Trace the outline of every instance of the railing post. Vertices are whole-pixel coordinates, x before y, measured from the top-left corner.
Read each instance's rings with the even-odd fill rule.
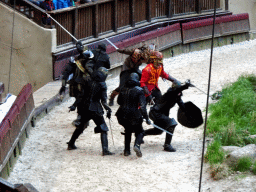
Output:
[[[146,6],[147,13],[147,17],[146,15],[147,18],[147,21],[150,22],[151,22],[151,16],[152,18],[151,13],[151,8],[152,0],[147,0],[147,5],[146,3],[147,8]]]
[[[30,5],[29,7],[29,19],[33,18],[32,17],[32,10]]]
[[[229,0],[225,0],[225,10],[229,10]]]
[[[113,3],[113,31],[116,32],[117,32],[117,24],[118,20],[117,15],[117,0],[114,0]]]
[[[99,25],[98,27],[99,24],[98,19],[98,12],[99,8],[98,10],[98,4],[95,4],[94,8],[93,17],[93,29],[94,37],[97,38],[98,38],[99,29]]]
[[[134,6],[135,2],[134,1],[136,0],[130,0],[130,23],[132,27],[135,27],[135,7]]]
[[[195,3],[195,9],[196,13],[200,14],[201,12],[201,6],[202,0],[196,0]]]
[[[77,22],[78,18],[78,10],[76,7],[75,10],[73,12],[72,18],[73,16],[72,21],[72,32],[73,36],[77,38],[78,40],[77,36],[78,26]],[[76,41],[73,39],[72,37],[72,41]]]
[[[166,7],[167,11],[167,18],[171,18],[173,15],[173,11],[172,0],[167,0],[167,9]]]

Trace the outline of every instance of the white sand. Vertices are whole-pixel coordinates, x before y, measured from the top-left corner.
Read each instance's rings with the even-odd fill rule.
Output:
[[[73,102],[73,98],[58,106],[36,124],[27,140],[22,154],[19,158],[8,180],[13,183],[30,183],[41,192],[50,192],[113,191],[138,191],[153,192],[164,191],[181,192],[198,191],[200,175],[203,140],[203,126],[196,129],[189,129],[179,125],[175,129],[172,145],[178,150],[174,153],[163,152],[163,146],[165,134],[158,136],[149,136],[144,138],[145,144],[141,146],[143,157],[138,159],[133,150],[131,156],[123,157],[124,139],[120,132],[124,130],[118,123],[114,115],[118,107],[116,103],[113,108],[111,127],[114,141],[114,146],[110,130],[108,134],[110,151],[115,152],[115,156],[101,156],[100,134],[93,134],[94,122],[90,121],[90,127],[86,129],[76,142],[78,149],[71,151],[66,150],[67,144],[75,128],[70,123],[77,117],[75,112],[68,113],[68,108]],[[250,73],[256,74],[256,40],[213,49],[214,51],[210,88],[210,95],[221,89],[226,83],[235,81],[241,74]],[[200,89],[207,93],[210,57],[210,49],[186,54],[164,60],[165,71],[182,82],[188,79]],[[210,165],[204,164],[201,191],[256,191],[256,176],[239,177],[235,175],[219,181],[213,181],[207,171]],[[191,101],[204,111],[206,105],[207,96],[193,87],[184,91],[183,101]],[[118,77],[107,81],[108,87],[108,95],[118,84]],[[159,84],[163,94],[172,83],[168,82],[168,86],[160,79]],[[170,117],[177,118],[177,104],[171,111]],[[144,123],[144,129],[152,128]],[[133,136],[131,147],[134,141]],[[110,121],[106,120],[108,125]]]

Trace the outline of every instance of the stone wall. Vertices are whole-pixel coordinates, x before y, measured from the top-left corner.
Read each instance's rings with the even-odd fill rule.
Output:
[[[56,45],[56,29],[45,29],[36,24],[16,11],[15,12],[2,3],[0,2],[0,63],[1,68],[0,73],[0,81],[4,83],[5,87],[5,91],[3,94],[4,98],[7,92],[17,95],[25,84],[31,83],[33,88],[33,92],[52,80],[52,52]],[[10,49],[13,42],[13,50]]]

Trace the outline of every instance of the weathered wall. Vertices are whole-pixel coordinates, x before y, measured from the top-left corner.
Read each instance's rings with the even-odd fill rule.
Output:
[[[33,87],[33,92],[52,80],[52,56],[51,52],[56,46],[56,29],[45,29],[30,21],[30,20],[16,12],[13,15],[13,11],[0,2],[0,64],[1,68],[0,73],[0,82],[5,83],[5,91],[3,95],[5,97],[7,92],[17,95],[25,84],[31,83]],[[11,54],[11,48],[12,40],[13,42],[13,46],[12,57]],[[13,32],[13,41],[12,39],[12,31]],[[13,24],[13,19],[14,21],[14,27]]]
[[[229,11],[233,12],[233,14],[243,13],[247,13],[249,14],[249,18],[251,31],[252,33],[256,33],[256,0],[229,0]]]

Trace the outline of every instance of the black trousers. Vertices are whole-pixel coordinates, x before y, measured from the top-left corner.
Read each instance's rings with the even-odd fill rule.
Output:
[[[78,127],[77,127],[75,131],[77,136],[77,139],[79,135],[82,134],[86,127],[85,124],[91,120],[93,120],[96,125],[99,126],[103,124],[107,124],[106,123],[103,116],[102,115],[98,115],[97,113],[89,111],[82,111],[84,112],[80,113],[81,117],[81,122]]]

